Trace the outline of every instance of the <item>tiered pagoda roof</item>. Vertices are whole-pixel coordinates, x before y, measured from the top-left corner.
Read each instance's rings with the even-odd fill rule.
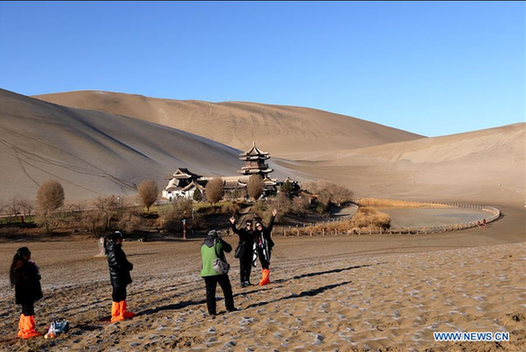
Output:
[[[248,151],[244,153],[240,154],[239,160],[245,160],[245,166],[240,170],[237,172],[244,175],[261,174],[265,179],[267,174],[273,171],[265,162],[266,160],[270,158],[269,153],[262,151],[257,147],[254,141],[252,148]]]

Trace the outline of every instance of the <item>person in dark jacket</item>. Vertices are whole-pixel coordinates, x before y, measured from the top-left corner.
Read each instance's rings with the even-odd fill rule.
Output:
[[[130,271],[133,270],[133,266],[127,259],[122,247],[123,238],[121,233],[119,231],[115,231],[109,238],[106,245],[107,260],[108,260],[111,283],[113,288],[112,297],[111,323],[131,318],[136,314],[127,311],[126,297],[127,293],[127,285],[132,282]]]
[[[40,281],[39,269],[31,259],[31,253],[27,247],[23,247],[18,249],[14,256],[10,270],[10,285],[15,288],[15,303],[22,305],[22,314],[20,315],[18,337],[24,338],[24,339],[42,335],[35,330],[34,307],[34,303],[43,297]]]
[[[253,249],[255,233],[252,227],[252,221],[246,221],[245,228],[241,229],[237,229],[235,225],[235,218],[232,216],[230,219],[232,230],[235,233],[239,236],[239,241],[238,248],[236,251],[236,256],[240,261],[240,277],[241,287],[251,286],[250,277],[254,254]]]
[[[225,305],[228,312],[235,311],[231,285],[229,280],[228,273],[222,274],[214,270],[213,263],[215,259],[219,258],[226,261],[224,252],[231,253],[232,248],[229,244],[220,238],[215,230],[211,230],[201,246],[202,265],[201,276],[205,280],[207,308],[210,315],[213,316],[217,314],[216,307],[216,289],[218,282],[222,289],[225,299]]]
[[[272,230],[274,221],[278,211],[274,209],[271,216],[268,226],[265,227],[261,221],[255,221],[255,242],[256,248],[260,261],[262,268],[262,278],[258,285],[262,286],[271,283],[269,278],[270,272],[269,268],[270,264],[271,252],[274,245],[271,235]]]

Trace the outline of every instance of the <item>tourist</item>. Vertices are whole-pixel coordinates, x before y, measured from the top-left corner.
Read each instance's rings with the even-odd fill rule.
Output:
[[[274,221],[278,211],[274,209],[268,225],[267,227],[264,227],[261,221],[255,221],[255,232],[256,230],[255,242],[258,255],[261,264],[262,270],[262,278],[259,284],[261,286],[269,284],[270,282],[269,276],[270,274],[269,268],[270,264],[271,252],[275,242],[272,241],[271,234],[272,230]]]
[[[27,247],[23,247],[18,249],[14,256],[10,270],[10,281],[11,287],[15,286],[15,303],[22,305],[22,313],[20,317],[18,336],[25,339],[43,335],[35,330],[35,321],[34,302],[43,297],[40,281],[41,279],[38,266],[31,260],[31,253]]]
[[[128,261],[124,252],[122,249],[123,236],[119,231],[115,231],[115,233],[111,234],[107,242],[106,250],[109,267],[111,283],[113,288],[112,297],[111,323],[131,318],[135,316],[135,314],[127,311],[126,297],[127,293],[127,285],[132,282],[130,271],[133,270],[133,265]]]
[[[232,230],[235,233],[239,236],[239,243],[235,255],[236,258],[239,258],[240,262],[240,277],[241,287],[251,286],[250,277],[254,254],[253,249],[254,239],[255,233],[252,227],[252,222],[247,220],[245,224],[245,228],[241,229],[237,229],[235,225],[235,218],[232,216],[230,219]]]
[[[224,252],[229,253],[232,249],[231,245],[221,239],[215,230],[210,230],[206,238],[203,242],[201,246],[202,265],[201,276],[204,279],[206,287],[206,299],[208,312],[211,316],[215,316],[217,314],[216,307],[216,289],[218,282],[224,294],[226,310],[229,312],[235,311],[231,284],[229,280],[228,273],[220,273],[214,269],[214,260],[218,258],[226,262]]]

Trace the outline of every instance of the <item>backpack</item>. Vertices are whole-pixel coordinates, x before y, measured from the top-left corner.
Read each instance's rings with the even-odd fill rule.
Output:
[[[46,340],[48,338],[54,338],[56,334],[65,333],[69,332],[69,322],[65,319],[62,318],[58,319],[54,319],[50,325],[50,326],[46,335],[45,336]]]

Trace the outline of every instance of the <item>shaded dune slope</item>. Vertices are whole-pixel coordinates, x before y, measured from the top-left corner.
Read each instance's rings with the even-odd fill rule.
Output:
[[[136,186],[144,179],[153,178],[164,188],[166,182],[163,177],[170,174],[178,167],[189,167],[192,171],[206,175],[235,175],[241,164],[238,158],[238,150],[190,133],[127,117],[111,115],[107,113],[70,108],[48,103],[0,89],[0,162],[2,166],[0,176],[0,199],[6,200],[17,195],[33,199],[40,184],[51,177],[62,182],[68,199],[82,199],[93,198],[100,194],[134,194]]]

